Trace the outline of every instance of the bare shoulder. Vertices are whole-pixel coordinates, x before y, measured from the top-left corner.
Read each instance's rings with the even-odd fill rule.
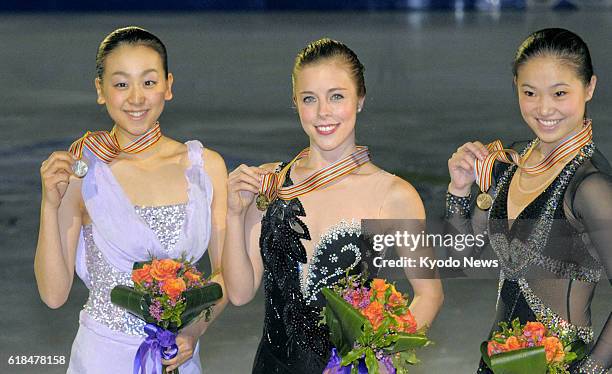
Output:
[[[415,188],[407,181],[395,175],[389,175],[390,181],[389,186],[385,194],[384,201],[381,214],[390,216],[387,218],[407,218],[420,219],[425,218],[425,213],[423,204],[419,194]]]
[[[216,175],[227,175],[227,170],[225,162],[222,156],[217,152],[213,150],[205,147],[202,153],[202,157],[204,162],[204,167],[211,176]]]
[[[187,145],[168,137],[163,137],[162,152],[162,156],[166,157],[170,157],[183,156],[187,155],[188,149]]]

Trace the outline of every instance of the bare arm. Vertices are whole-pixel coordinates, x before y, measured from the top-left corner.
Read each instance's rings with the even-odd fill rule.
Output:
[[[71,165],[74,161],[71,155],[66,152],[54,152],[43,164],[41,168],[42,190],[40,225],[34,264],[35,275],[39,292],[42,300],[51,308],[58,308],[66,302],[73,282],[76,252],[82,221],[83,204],[81,194],[82,181],[72,175]]]
[[[209,243],[208,252],[211,265],[211,271],[219,273],[213,277],[213,281],[220,284],[224,292],[224,296],[214,307],[211,321],[207,322],[202,322],[194,331],[199,336],[205,332],[210,322],[216,318],[223,310],[227,303],[227,298],[225,291],[223,272],[221,265],[223,246],[226,231],[227,195],[227,171],[225,163],[223,159],[218,153],[206,148],[203,153],[205,171],[211,178],[213,186],[212,216],[211,218],[212,224],[211,237]]]
[[[387,194],[381,211],[380,218],[385,219],[399,219],[412,220],[404,229],[418,235],[424,228],[425,216],[425,212],[423,204],[417,191],[407,182],[397,177]],[[414,297],[410,306],[410,309],[416,320],[418,328],[431,325],[443,303],[444,296],[441,281],[435,275],[428,279],[415,279],[410,272],[409,268],[405,268],[406,275],[413,289]],[[398,247],[398,253],[405,249]],[[408,254],[408,256],[413,256],[413,254]]]
[[[259,248],[259,242],[262,214],[255,205],[255,197],[258,192],[262,176],[272,170],[273,165],[269,164],[261,167],[249,167],[245,165],[241,165],[231,173],[228,179],[227,227],[222,261],[227,292],[230,300],[234,305],[243,305],[252,300],[261,282],[263,271],[263,265]]]
[[[223,298],[217,302],[213,308],[210,321],[207,321],[203,318],[189,325],[182,329],[177,337],[177,344],[179,348],[179,352],[176,357],[170,360],[164,360],[163,363],[168,366],[167,370],[172,371],[193,356],[196,343],[201,335],[203,335],[210,325],[221,313],[227,304],[227,298],[221,262],[224,238],[226,229],[227,195],[227,171],[224,160],[217,152],[207,149],[203,151],[204,167],[206,173],[211,177],[213,188],[213,198],[211,210],[211,215],[212,227],[208,250],[212,272],[220,272],[210,280],[220,284],[223,290]]]

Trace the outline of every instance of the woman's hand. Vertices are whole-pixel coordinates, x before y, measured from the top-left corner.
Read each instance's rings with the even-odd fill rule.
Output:
[[[228,215],[241,215],[245,213],[247,209],[253,201],[254,197],[259,193],[259,190],[263,176],[269,173],[267,170],[257,167],[252,167],[242,164],[229,174],[228,181]]]
[[[195,337],[189,334],[184,332],[180,332],[176,338],[176,344],[178,347],[178,351],[177,356],[169,360],[162,360],[162,364],[167,366],[166,370],[169,373],[184,363],[192,357],[195,350],[195,347],[198,341],[198,337]]]
[[[451,180],[448,190],[451,194],[458,196],[466,196],[469,194],[471,187],[475,180],[474,165],[475,159],[484,160],[489,153],[486,147],[480,142],[476,141],[466,143],[457,149],[457,150],[448,161],[448,167]]]
[[[42,185],[42,204],[54,208],[58,208],[69,184],[70,176],[75,175],[72,169],[75,159],[69,152],[63,151],[55,151],[42,164],[40,170]]]

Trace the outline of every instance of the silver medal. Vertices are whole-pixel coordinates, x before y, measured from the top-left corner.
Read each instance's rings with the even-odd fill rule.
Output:
[[[80,178],[84,177],[87,174],[88,170],[88,166],[86,162],[80,159],[79,159],[72,165],[72,169],[76,176]]]

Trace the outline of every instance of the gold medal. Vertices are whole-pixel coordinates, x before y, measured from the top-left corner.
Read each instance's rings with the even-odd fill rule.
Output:
[[[489,210],[492,205],[493,200],[491,196],[486,193],[482,193],[477,196],[477,200],[476,202],[478,207],[482,210]]]
[[[263,193],[259,193],[256,199],[256,204],[257,208],[261,211],[266,211],[271,202]]]

